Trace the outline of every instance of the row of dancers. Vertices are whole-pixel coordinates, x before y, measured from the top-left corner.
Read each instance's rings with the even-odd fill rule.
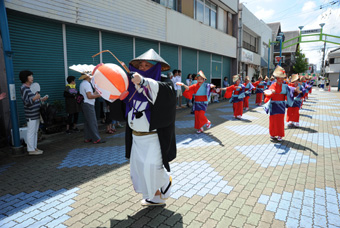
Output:
[[[257,82],[251,83],[248,76],[245,77],[244,83],[241,83],[241,78],[238,74],[233,76],[233,85],[219,90],[226,91],[224,97],[231,100],[228,101],[233,104],[233,111],[235,119],[241,119],[244,110],[249,110],[249,99],[253,90],[256,94],[255,104],[261,106],[264,101],[264,108],[269,117],[269,132],[271,140],[281,141],[284,136],[284,117],[287,112],[286,120],[288,123],[288,127],[299,127],[299,111],[302,107],[304,101],[308,98],[308,94],[312,92],[312,88],[313,84],[312,77],[295,74],[288,78],[284,70],[281,66],[277,66],[270,79],[266,76],[264,80],[261,75]],[[205,115],[207,109],[210,94],[215,85],[206,82],[207,79],[201,70],[197,75],[197,83],[193,85],[189,86],[179,83],[177,83],[185,88],[183,96],[189,99],[195,97],[194,102],[193,109],[195,113],[195,123],[194,128],[197,129],[197,133],[202,133],[205,126],[208,130],[212,125]]]

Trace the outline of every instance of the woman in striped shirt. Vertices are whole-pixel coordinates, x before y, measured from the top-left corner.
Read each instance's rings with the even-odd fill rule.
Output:
[[[28,155],[39,155],[43,153],[43,151],[37,148],[38,132],[40,120],[40,101],[44,101],[48,99],[48,97],[41,98],[39,92],[35,94],[31,91],[30,87],[33,82],[33,72],[26,70],[19,72],[19,77],[22,83],[23,83],[20,89],[22,98],[24,105],[25,116],[27,121],[27,142],[26,140]]]

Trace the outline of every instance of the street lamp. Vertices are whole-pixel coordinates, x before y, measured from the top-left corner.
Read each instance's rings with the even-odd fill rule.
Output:
[[[283,35],[284,35],[282,31],[281,33],[280,31],[279,36],[277,36],[277,38],[280,42],[280,60],[278,64],[280,67],[281,65],[282,51],[282,43]]]
[[[326,48],[326,42],[324,42],[323,54],[322,65],[321,69],[321,73],[324,77],[325,72],[324,67],[324,63]],[[325,24],[326,23],[321,23],[319,24],[321,28],[320,37],[320,42],[322,39],[322,34],[323,28]],[[325,39],[326,41],[326,38]]]
[[[301,41],[301,36],[302,30],[304,26],[299,26],[298,28],[300,29],[299,40],[300,43]]]

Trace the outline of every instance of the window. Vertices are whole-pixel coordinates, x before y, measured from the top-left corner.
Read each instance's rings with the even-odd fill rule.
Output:
[[[334,64],[339,64],[340,62],[340,58],[335,58],[334,60]]]
[[[233,28],[232,19],[232,15],[229,11],[227,14],[228,14],[228,23],[227,21],[228,25],[228,33],[231,37],[233,34]]]
[[[177,10],[177,0],[151,0],[158,3],[168,8],[170,8],[174,10]]]
[[[258,53],[258,38],[255,37],[248,33],[249,32],[243,31],[243,48],[244,48],[253,52]]]
[[[329,61],[330,64],[334,64],[334,58],[330,58]]]
[[[209,1],[207,0],[196,0],[194,1],[195,13],[195,19],[203,23],[212,27],[216,28],[216,26],[217,6]]]

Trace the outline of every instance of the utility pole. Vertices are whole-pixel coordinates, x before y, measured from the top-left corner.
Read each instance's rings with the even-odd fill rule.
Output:
[[[321,73],[324,77],[325,71],[324,67],[325,67],[324,61],[325,63],[325,58],[326,46],[326,42],[324,42],[323,52],[322,65],[321,69]]]

